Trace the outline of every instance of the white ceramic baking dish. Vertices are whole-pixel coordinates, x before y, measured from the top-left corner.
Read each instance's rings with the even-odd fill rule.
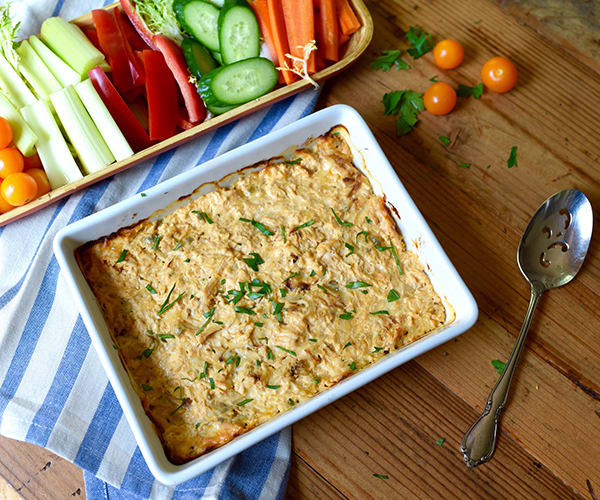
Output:
[[[471,327],[477,319],[478,311],[475,301],[400,181],[363,119],[352,107],[337,105],[320,111],[170,179],[146,191],[146,197],[135,196],[70,225],[60,231],[54,241],[54,251],[94,345],[149,468],[160,482],[170,485],[178,484],[206,471],[223,461],[404,363],[462,333]],[[236,438],[227,444],[183,465],[174,465],[169,461],[120,360],[97,302],[78,266],[74,256],[75,249],[86,242],[99,238],[152,215],[157,210],[176,205],[179,198],[190,194],[194,188],[208,182],[217,181],[247,165],[279,155],[285,150],[304,143],[310,138],[323,134],[336,125],[344,125],[348,131],[354,148],[355,163],[369,178],[377,194],[384,195],[404,236],[407,246],[418,253],[439,295],[444,299],[449,323],[354,375],[331,388],[281,415]],[[210,184],[199,191],[211,190]]]

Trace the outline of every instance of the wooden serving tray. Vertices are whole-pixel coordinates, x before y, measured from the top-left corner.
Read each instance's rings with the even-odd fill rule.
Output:
[[[85,188],[96,182],[120,172],[161,153],[193,139],[198,136],[306,89],[312,85],[304,79],[291,84],[280,87],[253,101],[249,102],[221,115],[212,118],[188,130],[180,132],[172,137],[143,150],[124,160],[112,163],[102,170],[85,176],[81,179],[58,188],[21,207],[17,207],[0,216],[0,227],[34,212],[62,198]],[[365,51],[373,36],[374,28],[372,18],[363,0],[349,0],[361,23],[361,28],[351,36],[344,57],[339,61],[312,75],[313,80],[320,83],[346,69]],[[83,28],[92,26],[92,18],[90,13],[72,21]],[[116,2],[104,8],[111,8],[120,4]]]

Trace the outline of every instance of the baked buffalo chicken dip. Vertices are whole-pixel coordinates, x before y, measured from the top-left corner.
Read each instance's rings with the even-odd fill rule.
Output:
[[[146,220],[77,249],[78,262],[96,298],[133,385],[156,428],[170,461],[178,463],[189,461],[301,403],[443,324],[447,314],[416,254],[408,250],[383,199],[375,195],[367,178],[354,166],[345,128],[337,127],[285,158],[274,158],[243,174],[232,184],[205,194],[158,220]]]

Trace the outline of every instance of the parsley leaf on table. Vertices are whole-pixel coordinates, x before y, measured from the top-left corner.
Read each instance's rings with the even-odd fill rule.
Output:
[[[381,56],[376,58],[371,64],[371,68],[377,70],[388,71],[393,67],[397,70],[406,69],[410,69],[410,67],[405,61],[400,58],[402,51],[400,50],[381,50]]]
[[[418,121],[418,114],[425,109],[424,106],[422,94],[409,90],[403,90],[401,91],[393,91],[384,95],[382,100],[385,115],[399,115],[396,122],[397,134],[399,136],[409,133]]]
[[[467,97],[465,98],[472,97],[476,99],[480,99],[483,93],[483,83],[479,83],[476,87],[472,87],[461,84],[459,84],[457,91],[457,96],[462,97]]]
[[[426,32],[419,26],[411,26],[406,34],[406,37],[411,47],[407,51],[414,59],[418,59],[433,49],[433,44],[431,34]]]
[[[511,149],[510,155],[507,161],[507,165],[509,169],[510,168],[517,166],[517,146],[513,146]]]
[[[449,146],[450,142],[451,142],[449,138],[446,136],[440,136],[439,139],[445,146]]]
[[[498,374],[502,374],[504,372],[506,365],[506,363],[499,360],[491,360],[491,363],[493,367],[497,370]]]
[[[459,162],[458,165],[460,167],[466,168],[470,168],[471,166],[471,164],[469,163]]]

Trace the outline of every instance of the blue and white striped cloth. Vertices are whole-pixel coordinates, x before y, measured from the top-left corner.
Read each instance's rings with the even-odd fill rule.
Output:
[[[34,443],[49,449],[84,469],[88,498],[236,498],[281,498],[285,492],[291,449],[291,433],[288,429],[270,438],[208,472],[175,488],[168,487],[155,481],[148,469],[97,357],[81,319],[75,308],[52,251],[52,240],[60,228],[150,187],[163,180],[204,162],[223,152],[250,141],[310,113],[314,108],[318,94],[314,91],[308,91],[228,125],[58,202],[43,210],[0,229],[0,433],[5,436]],[[12,4],[14,17],[22,21],[22,36],[38,32],[43,19],[56,14],[68,19],[79,16],[101,4],[92,0],[21,0]]]

